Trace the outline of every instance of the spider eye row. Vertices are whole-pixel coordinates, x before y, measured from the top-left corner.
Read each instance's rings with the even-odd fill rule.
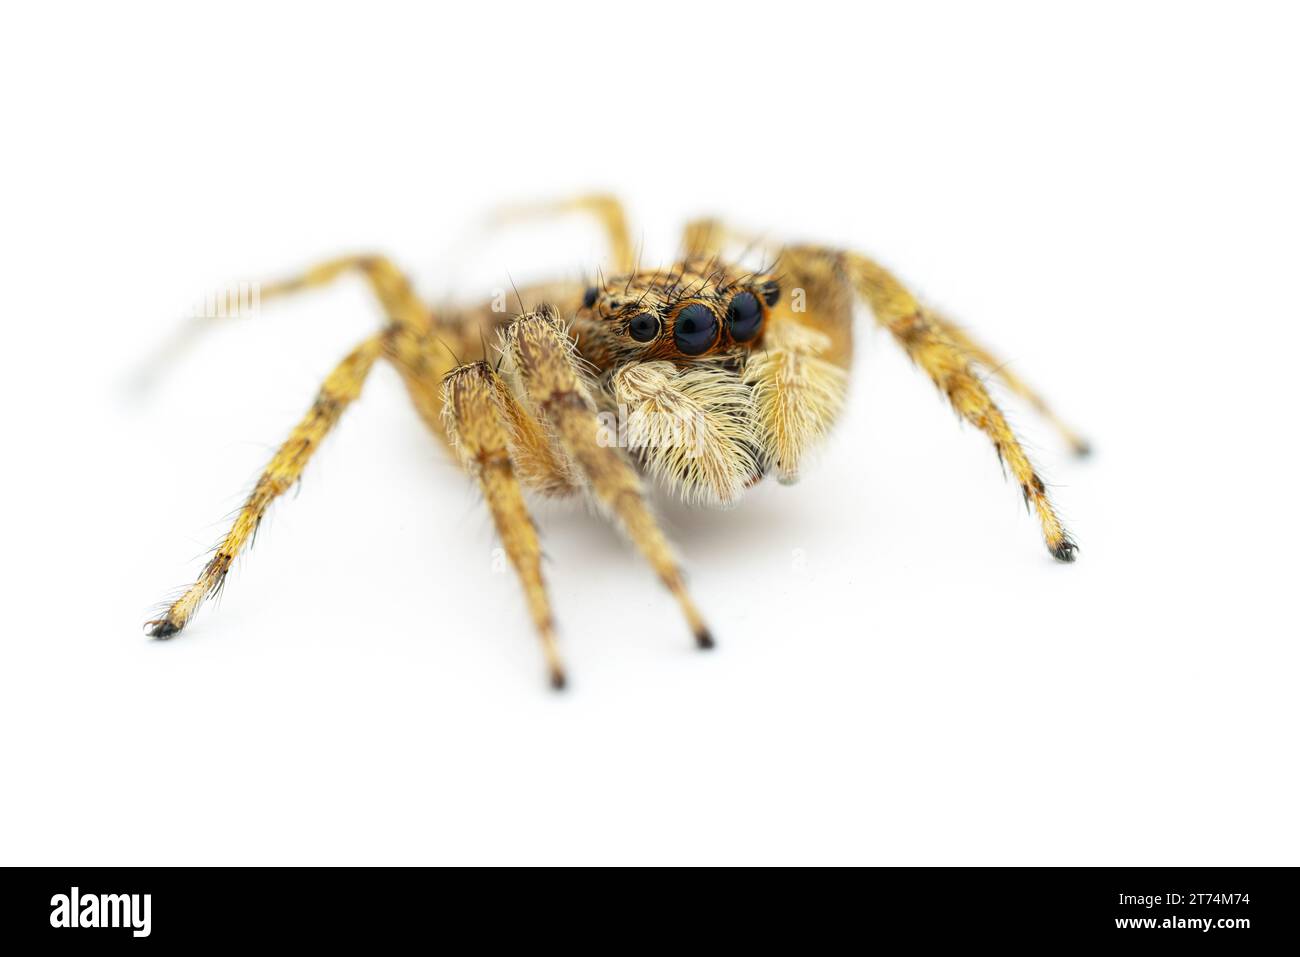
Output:
[[[717,339],[719,323],[712,309],[701,303],[690,303],[676,314],[673,333],[674,344],[681,353],[693,356],[705,353]],[[740,292],[729,301],[726,314],[727,327],[732,339],[737,342],[747,342],[755,338],[763,325],[764,311],[758,297],[749,292]],[[631,317],[628,324],[628,334],[637,342],[647,343],[657,338],[661,332],[660,318],[653,312],[642,312]],[[765,287],[761,290],[765,301],[771,306],[777,297]]]

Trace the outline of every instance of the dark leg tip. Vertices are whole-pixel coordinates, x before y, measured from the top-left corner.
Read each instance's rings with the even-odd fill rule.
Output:
[[[1078,548],[1072,541],[1065,539],[1058,545],[1051,549],[1053,556],[1059,561],[1063,563],[1071,563],[1075,561]]]
[[[558,669],[550,671],[550,685],[553,690],[557,691],[563,691],[567,685],[567,678],[565,672]]]
[[[146,635],[151,638],[164,639],[170,638],[177,634],[182,629],[178,626],[168,619],[147,622],[145,626]]]
[[[1073,450],[1075,456],[1080,459],[1086,459],[1092,456],[1093,452],[1093,447],[1088,441],[1081,440],[1074,445]]]
[[[707,629],[702,628],[695,633],[695,638],[698,648],[702,650],[708,650],[714,648],[715,644],[712,635]]]

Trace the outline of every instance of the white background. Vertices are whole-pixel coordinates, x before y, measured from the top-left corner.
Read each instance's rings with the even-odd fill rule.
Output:
[[[0,862],[25,864],[466,863],[1296,864],[1297,852],[1295,541],[1298,192],[1296,16],[1282,4],[654,4],[554,4],[29,6],[3,14],[0,244],[4,290],[3,633],[0,649]],[[983,436],[957,423],[933,388],[866,316],[850,404],[836,435],[796,488],[763,485],[731,512],[660,508],[721,647],[697,654],[671,600],[620,537],[579,507],[540,509],[549,580],[573,682],[569,694],[551,694],[513,576],[493,572],[494,533],[476,494],[417,421],[393,372],[382,367],[228,582],[224,597],[175,642],[146,642],[140,626],[157,601],[192,578],[262,465],[336,359],[377,324],[377,310],[354,280],[223,329],[165,368],[143,397],[127,386],[200,297],[230,281],[270,278],[339,251],[384,250],[410,269],[430,297],[477,296],[515,280],[594,269],[603,250],[598,230],[578,220],[484,236],[482,215],[504,202],[567,196],[597,186],[625,196],[651,262],[670,256],[687,217],[715,212],[753,229],[869,250],[978,332],[1096,442],[1096,457],[1076,463],[1027,408],[1007,401],[1082,548],[1075,566],[1055,565]]]

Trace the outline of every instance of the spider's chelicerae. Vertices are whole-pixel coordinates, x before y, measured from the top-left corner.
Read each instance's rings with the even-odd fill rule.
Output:
[[[560,282],[520,290],[521,314],[508,314],[492,304],[430,309],[391,261],[375,256],[342,257],[261,289],[262,300],[323,285],[352,272],[365,277],[387,316],[384,327],[358,344],[326,378],[310,410],[279,448],[195,583],[146,626],[154,638],[174,637],[192,619],[202,602],[220,589],[235,558],[250,541],[271,502],[294,484],[317,447],[360,391],[375,361],[385,358],[400,374],[419,413],[477,483],[522,588],[556,688],[566,682],[542,572],[539,540],[524,491],[544,496],[589,496],[625,532],[678,602],[699,647],[710,648],[714,642],[644,495],[645,477],[696,503],[726,507],[769,473],[785,484],[795,481],[807,452],[823,440],[843,406],[851,362],[854,307],[859,298],[948,399],[958,414],[985,433],[1039,520],[1049,552],[1063,563],[1073,560],[1076,551],[1034,467],[984,385],[981,369],[995,375],[1052,421],[1077,454],[1086,454],[1087,445],[1053,416],[1041,399],[950,320],[921,304],[903,284],[874,261],[855,252],[815,245],[787,245],[769,251],[771,264],[753,272],[724,256],[746,238],[712,220],[693,221],[685,231],[682,258],[666,269],[639,269],[621,206],[609,197],[593,196],[547,207],[551,211],[583,210],[599,216],[609,239],[613,273],[590,283]]]

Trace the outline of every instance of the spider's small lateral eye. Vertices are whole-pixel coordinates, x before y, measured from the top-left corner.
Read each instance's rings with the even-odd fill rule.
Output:
[[[708,350],[715,340],[718,332],[718,323],[711,309],[699,303],[695,303],[685,307],[677,315],[675,324],[674,339],[678,349],[686,355],[699,355]]]
[[[773,280],[768,280],[761,285],[760,290],[767,305],[770,307],[775,305],[779,299],[780,295],[780,288],[778,283]]]
[[[727,317],[729,330],[733,339],[739,342],[746,342],[753,338],[759,330],[763,317],[763,311],[757,298],[749,292],[742,292],[733,297],[728,307]]]
[[[631,318],[629,325],[629,333],[633,339],[639,342],[649,342],[657,336],[659,331],[659,320],[653,313],[640,313]]]
[[[596,302],[598,295],[598,289],[594,286],[586,288],[582,302],[584,308],[591,308]]]

